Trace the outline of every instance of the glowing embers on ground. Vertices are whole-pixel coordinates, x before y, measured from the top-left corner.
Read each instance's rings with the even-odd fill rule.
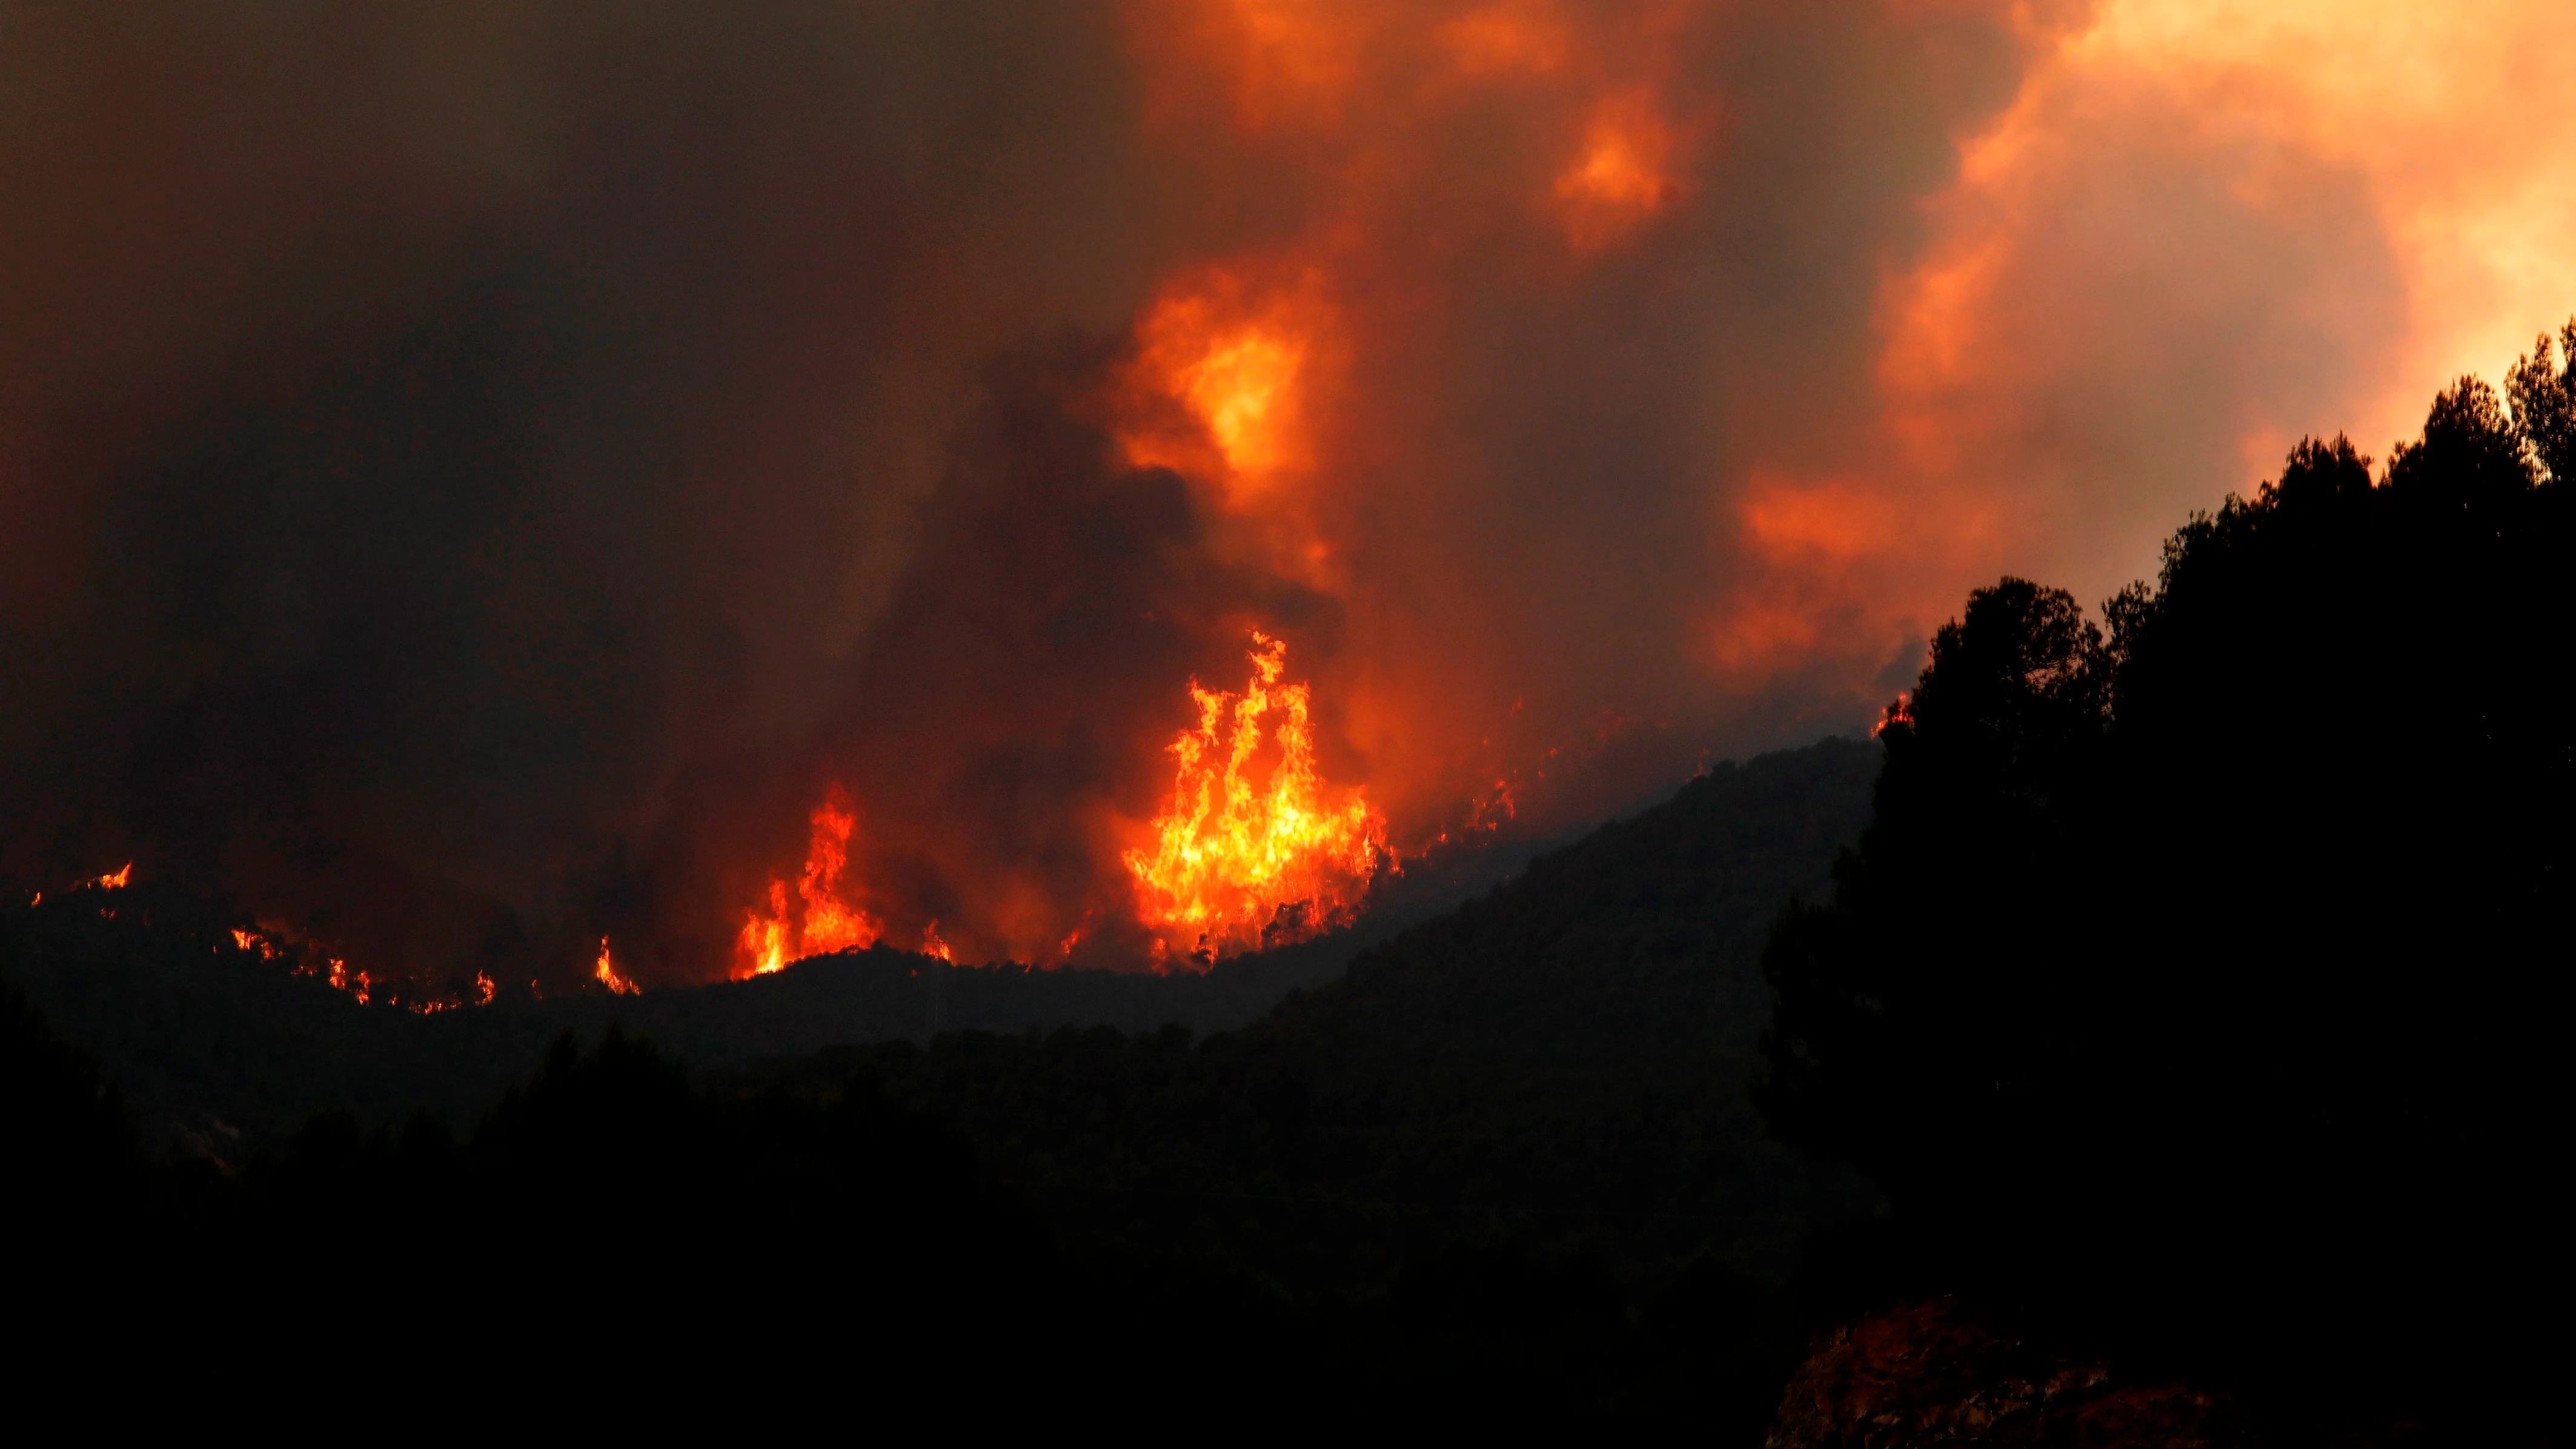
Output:
[[[93,877],[83,877],[73,882],[70,889],[76,892],[84,890],[117,890],[126,887],[132,877],[133,865],[130,861],[117,871]],[[45,892],[35,891],[29,902],[29,908],[42,906]],[[113,919],[115,914],[114,907],[100,907],[102,917]]]
[[[809,850],[797,888],[799,910],[792,921],[787,882],[776,878],[770,882],[765,907],[748,911],[737,939],[733,976],[738,979],[774,972],[800,957],[874,945],[883,932],[879,919],[844,900],[840,890],[856,820],[842,789],[836,784],[812,813]]]
[[[1170,746],[1178,765],[1173,793],[1152,823],[1152,848],[1126,852],[1143,923],[1157,934],[1160,961],[1176,955],[1206,962],[1225,954],[1287,944],[1352,918],[1380,867],[1392,863],[1384,820],[1356,789],[1331,802],[1314,763],[1307,683],[1284,683],[1285,643],[1255,632],[1254,675],[1241,696],[1190,685],[1201,719]],[[1271,762],[1266,777],[1256,780],[1266,744]]]
[[[487,972],[477,972],[471,990],[453,990],[437,994],[424,994],[418,986],[379,978],[366,970],[352,970],[341,956],[290,927],[265,922],[254,928],[233,926],[229,933],[234,949],[267,962],[283,963],[292,975],[317,978],[362,1005],[395,1008],[425,1015],[494,1003],[498,985]]]

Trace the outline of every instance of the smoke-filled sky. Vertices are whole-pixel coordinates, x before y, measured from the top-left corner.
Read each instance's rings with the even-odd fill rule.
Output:
[[[2379,454],[2455,374],[2490,375],[2576,308],[2576,31],[2559,3],[1863,0],[1218,0],[440,4],[0,5],[0,874],[33,885],[134,861],[413,977],[579,977],[602,934],[647,982],[723,975],[747,909],[806,856],[809,812],[838,785],[855,819],[845,893],[908,945],[931,925],[966,958],[1140,960],[1128,865],[1173,781],[1172,738],[1199,720],[1188,685],[1242,691],[1257,628],[1312,687],[1316,761],[1330,792],[1364,791],[1399,851],[1495,811],[1499,782],[1531,832],[1591,819],[1716,757],[1857,727],[1913,673],[1923,640],[1972,585],[2015,571],[2099,597],[2151,569],[2166,531],[2264,475],[2299,434],[2345,431]]]

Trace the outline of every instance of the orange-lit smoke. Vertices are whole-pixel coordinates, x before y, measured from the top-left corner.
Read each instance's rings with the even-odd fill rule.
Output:
[[[1929,241],[1911,264],[1891,271],[1882,296],[1879,418],[1891,447],[1878,463],[1893,528],[1960,559],[1938,582],[1908,581],[1921,606],[1940,608],[1956,583],[2004,568],[2064,581],[2092,598],[2154,568],[2156,542],[2185,514],[2271,474],[2297,437],[2346,431],[2371,454],[2415,433],[2433,393],[2464,372],[2495,378],[2532,336],[2576,308],[2576,127],[2538,122],[2529,99],[2576,87],[2576,25],[2547,0],[2474,0],[2441,7],[2385,0],[2104,0],[2042,50],[2007,108],[1960,142],[1957,180],[1928,201]]]
[[[846,901],[842,892],[856,818],[841,787],[836,784],[812,813],[809,850],[796,891],[801,908],[791,920],[787,882],[774,878],[769,884],[765,907],[747,911],[737,941],[732,975],[738,979],[777,971],[799,957],[872,946],[882,934],[882,922],[865,910]]]
[[[1135,321],[1136,354],[1119,379],[1113,432],[1128,465],[1140,468],[1168,468],[1190,478],[1220,530],[1210,545],[1219,554],[1321,587],[1338,585],[1339,528],[1326,514],[1330,496],[1314,474],[1326,446],[1321,430],[1346,366],[1344,327],[1320,270],[1243,265],[1196,268],[1166,284]]]
[[[1120,436],[1132,464],[1142,467],[1162,466],[1214,477],[1230,485],[1257,486],[1286,468],[1308,461],[1302,428],[1303,389],[1319,320],[1310,301],[1291,295],[1247,299],[1242,282],[1227,274],[1213,273],[1167,289],[1138,323],[1139,352],[1131,385],[1152,396],[1168,397],[1185,405],[1186,420],[1150,415],[1130,420]]]
[[[1152,143],[1179,176],[1206,180],[1229,217],[1253,219],[1171,269],[1138,315],[1130,393],[1174,400],[1166,411],[1132,408],[1116,430],[1129,458],[1188,474],[1212,508],[1212,548],[1328,594],[1349,624],[1324,662],[1342,736],[1368,764],[1363,784],[1397,840],[1428,842],[1457,824],[1496,777],[1521,775],[1603,709],[1657,717],[1664,702],[1640,698],[1630,662],[1655,651],[1661,692],[1680,663],[1658,637],[1670,609],[1640,597],[1680,568],[1664,552],[1684,531],[1615,496],[1672,465],[1616,455],[1682,423],[1653,416],[1661,393],[1689,390],[1658,355],[1695,324],[1658,305],[1605,333],[1583,307],[1639,288],[1628,269],[1665,267],[1711,192],[1696,172],[1724,152],[1726,106],[1690,66],[1727,24],[1720,7],[1663,0],[1616,8],[1527,0],[1275,5],[1238,0],[1128,6]],[[1515,567],[1517,550],[1550,550],[1562,566],[1631,528],[1658,553],[1648,561],[1589,559],[1597,578],[1576,608],[1548,610],[1551,581]],[[1610,457],[1586,457],[1588,427],[1551,429],[1614,391],[1645,425],[1610,432]],[[1552,533],[1550,499],[1594,498],[1621,523]],[[1510,700],[1527,693],[1542,706],[1505,727]],[[1555,824],[1559,810],[1542,790],[1524,802]],[[1651,285],[1680,300],[1692,284],[1671,277]],[[1656,375],[1647,390],[1615,385],[1630,372]],[[1576,630],[1595,634],[1598,647],[1569,648]]]
[[[1877,289],[1873,374],[1848,397],[1850,427],[1762,460],[1716,491],[1713,523],[1742,553],[1706,605],[1706,668],[1745,690],[1929,632],[1969,588],[2007,571],[2066,584],[2090,602],[2155,569],[2157,544],[2182,518],[2271,474],[2297,437],[2347,431],[2372,454],[2413,433],[2433,392],[2466,371],[2495,378],[2535,332],[2576,310],[2576,130],[2535,123],[2528,98],[2576,87],[2576,31],[2560,6],[2505,0],[2428,7],[2397,0],[2106,0],[2020,18],[2029,58],[2007,103],[1956,139],[1954,174],[1923,198],[1924,239],[1890,258]]]
[[[76,138],[216,134],[227,113],[122,114],[113,84],[64,99],[83,119],[1,138],[40,244],[0,279],[19,329],[0,394],[12,678],[166,671],[102,693],[138,721],[209,680],[276,711],[105,732],[70,704],[11,737],[63,741],[0,763],[50,811],[25,837],[69,842],[106,784],[134,776],[154,792],[101,818],[144,820],[180,806],[254,910],[292,899],[360,962],[477,961],[487,919],[523,922],[521,972],[564,986],[776,970],[798,956],[891,940],[940,954],[1115,965],[1241,951],[1352,910],[1393,845],[1572,829],[1670,786],[1695,760],[1866,728],[1968,588],[2009,570],[2098,597],[2153,567],[2163,533],[2271,469],[2296,435],[2348,429],[2376,454],[2460,371],[2488,373],[2576,304],[2576,137],[2548,107],[2576,89],[2576,27],[2548,0],[1863,0],[1824,7],[1785,0],[1113,0],[1108,27],[1086,6],[1019,7],[1015,23],[778,22],[784,55],[634,20],[642,66],[511,60],[553,135],[422,125],[400,106],[341,127],[242,126],[224,165],[166,174],[136,158],[198,154],[158,140],[103,168]],[[509,296],[451,299],[493,350],[343,379],[348,361],[401,353],[354,319],[412,315],[361,290],[274,317],[258,299],[364,286],[379,258],[446,257],[448,217],[502,228],[534,261],[609,280],[565,319],[639,344],[523,367]],[[471,509],[313,509],[310,499],[403,495],[342,480],[480,465],[496,437],[549,439]],[[312,639],[315,680],[401,678],[430,661],[455,725],[272,687],[269,640]],[[1241,694],[1194,691],[1200,718],[1169,754],[1176,691],[1252,625],[1298,638],[1298,684],[1270,642]],[[844,779],[776,857],[749,854],[758,781]],[[595,133],[634,150],[632,213],[547,183]],[[231,443],[241,358],[293,358],[265,387],[289,444]],[[109,737],[203,741],[196,800],[96,745]],[[61,880],[135,847],[176,872],[176,844],[111,837],[9,878]],[[121,579],[188,579],[205,581],[135,641]],[[676,461],[602,520],[596,490],[643,450]],[[139,513],[113,500],[163,467],[202,500]],[[596,900],[617,900],[623,971],[590,957]],[[418,614],[418,656],[337,656]],[[1671,741],[1629,763],[1593,727],[1615,718]],[[255,824],[280,799],[312,802],[267,850]],[[393,986],[319,955],[342,988],[382,1002]],[[660,134],[755,143],[759,166],[710,145],[659,151]],[[114,52],[69,49],[27,64],[78,75]],[[158,396],[164,412],[113,431],[86,420]],[[452,459],[398,456],[462,416]],[[630,103],[554,79],[592,73],[640,87]],[[485,740],[562,741],[496,769]],[[364,136],[314,154],[243,137]],[[445,277],[404,276],[400,295],[444,307]],[[392,228],[344,252],[345,216]],[[331,95],[449,96],[408,83]],[[277,196],[202,181],[272,177]],[[93,563],[88,537],[140,552]]]
[[[1201,720],[1170,746],[1177,765],[1173,791],[1152,823],[1152,847],[1126,853],[1144,922],[1159,935],[1167,956],[1202,960],[1297,940],[1351,918],[1388,854],[1384,822],[1359,791],[1330,792],[1315,769],[1308,685],[1284,682],[1285,644],[1256,632],[1252,676],[1241,696],[1190,685]]]
[[[1604,99],[1588,125],[1578,157],[1557,179],[1553,188],[1568,241],[1578,250],[1588,251],[1615,244],[1658,213],[1679,189],[1670,169],[1674,143],[1670,129],[1658,114],[1651,94],[1627,93]]]

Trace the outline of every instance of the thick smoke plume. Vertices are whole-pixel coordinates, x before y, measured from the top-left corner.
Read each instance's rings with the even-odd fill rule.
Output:
[[[2576,296],[2567,263],[2494,223],[2498,195],[2550,195],[2576,144],[2527,136],[2518,163],[2430,132],[2448,78],[2507,55],[2564,94],[2571,47],[2533,6],[2418,27],[2403,84],[2346,90],[2249,46],[2226,8],[1946,3],[1356,3],[560,5],[0,7],[0,875],[33,888],[128,860],[419,979],[583,980],[608,935],[621,971],[648,983],[721,975],[770,880],[794,880],[816,801],[847,791],[849,900],[902,946],[936,933],[960,956],[1137,964],[1148,954],[1122,857],[1159,806],[1193,681],[1240,688],[1252,630],[1277,636],[1312,693],[1323,778],[1367,793],[1405,850],[1510,806],[1533,832],[1597,817],[1717,755],[1856,726],[1902,681],[1962,588],[2008,568],[2104,591],[2143,569],[2177,514],[2250,482],[2299,431],[2399,426],[2383,402],[2483,366]],[[2383,16],[2271,11],[2276,41],[2386,64]]]

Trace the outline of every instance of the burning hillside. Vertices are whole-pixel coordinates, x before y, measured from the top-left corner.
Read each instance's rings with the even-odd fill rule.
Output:
[[[791,924],[787,881],[774,878],[769,884],[765,907],[748,912],[736,941],[733,975],[736,979],[777,971],[794,958],[874,945],[882,934],[882,924],[863,909],[847,904],[843,895],[855,818],[837,785],[811,815],[811,843],[796,889],[798,910]]]
[[[1565,0],[1076,0],[1032,8],[953,0],[735,11],[502,0],[430,40],[396,12],[315,31],[217,8],[138,28],[92,6],[31,11],[0,58],[0,94],[33,97],[47,123],[0,129],[0,490],[0,879],[29,891],[116,863],[321,940],[374,1002],[468,1000],[475,977],[567,994],[765,974],[803,955],[880,943],[937,956],[1133,969],[1249,950],[1349,916],[1418,848],[1505,831],[1545,837],[1631,805],[1711,758],[1867,727],[1961,589],[2008,567],[2100,597],[2153,566],[2162,527],[2326,420],[2389,436],[2437,379],[2496,365],[2576,289],[2563,257],[2566,146],[2484,96],[2545,95],[2572,42],[2547,6],[2421,16],[2383,6],[1950,3],[1576,5]]]
[[[1158,962],[1175,956],[1203,960],[1232,951],[1290,943],[1352,919],[1381,864],[1391,864],[1383,820],[1357,790],[1335,799],[1316,772],[1307,684],[1283,682],[1286,645],[1256,632],[1253,676],[1240,696],[1191,685],[1200,723],[1170,746],[1178,766],[1171,797],[1153,821],[1152,847],[1128,851],[1123,859],[1136,880],[1142,919],[1157,934]]]

